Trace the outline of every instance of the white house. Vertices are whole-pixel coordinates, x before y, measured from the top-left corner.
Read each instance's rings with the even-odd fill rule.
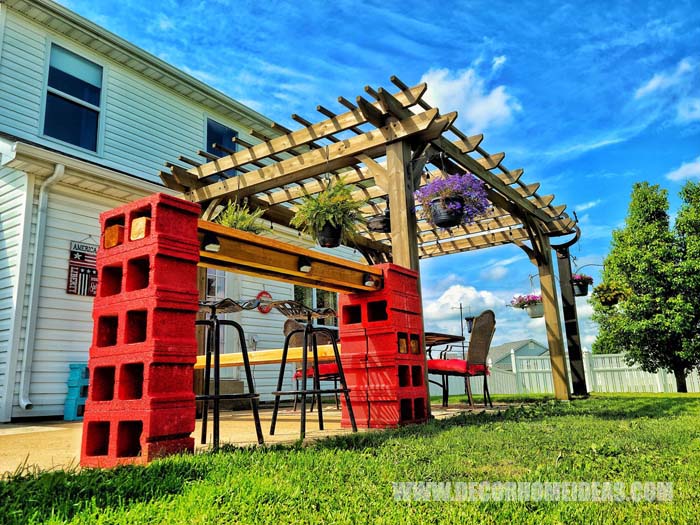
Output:
[[[92,333],[92,297],[68,292],[70,241],[97,245],[99,213],[154,192],[169,191],[161,185],[158,173],[166,162],[185,155],[195,159],[197,150],[211,150],[208,145],[238,136],[250,143],[257,143],[250,130],[274,137],[271,120],[50,0],[3,0],[0,9],[0,423],[23,417],[62,415],[69,362],[86,362]],[[264,288],[275,298],[293,298],[295,288],[290,284],[210,271],[209,288],[217,296],[252,298]],[[254,311],[239,318],[247,332],[249,342],[261,349],[281,346],[283,317],[274,312],[264,315]],[[254,371],[258,390],[263,394],[271,392],[278,368],[270,365]],[[301,243],[295,232],[277,226],[269,235]],[[234,341],[227,342],[227,351],[236,351]]]

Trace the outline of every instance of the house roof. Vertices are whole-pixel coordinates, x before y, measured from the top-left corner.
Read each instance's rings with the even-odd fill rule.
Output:
[[[524,340],[512,341],[496,346],[492,346],[489,352],[489,357],[494,364],[501,360],[510,354],[511,349],[516,351],[532,342],[533,343],[543,348],[543,353],[548,350],[546,346],[532,339],[528,339]]]
[[[15,11],[115,61],[178,94],[203,105],[212,111],[226,116],[255,131],[271,136],[281,135],[279,130],[272,127],[274,123],[270,119],[202,82],[120,37],[51,0],[4,0],[5,4]]]

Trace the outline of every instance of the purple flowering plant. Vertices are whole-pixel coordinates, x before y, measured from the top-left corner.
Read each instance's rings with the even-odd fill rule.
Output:
[[[511,306],[515,308],[519,308],[523,309],[528,307],[542,302],[542,298],[541,295],[533,294],[528,294],[526,295],[518,295],[514,297],[511,301]]]
[[[572,283],[582,285],[592,285],[593,283],[593,278],[590,276],[583,274],[573,274],[571,278],[572,282]]]
[[[476,217],[485,213],[492,206],[488,200],[484,183],[479,179],[470,173],[446,175],[432,179],[427,184],[415,191],[414,196],[420,205],[422,215],[431,225],[435,226],[431,202],[440,201],[449,209],[461,214],[463,224],[472,223]]]

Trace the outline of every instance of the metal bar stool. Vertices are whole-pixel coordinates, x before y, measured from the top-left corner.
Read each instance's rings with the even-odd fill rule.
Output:
[[[357,431],[355,419],[335,335],[332,331],[325,327],[313,326],[313,319],[336,317],[336,312],[331,308],[312,309],[298,302],[292,301],[274,301],[269,304],[287,317],[306,324],[303,329],[294,330],[286,336],[283,350],[277,389],[273,393],[275,400],[270,431],[270,435],[274,435],[281,395],[299,395],[301,399],[301,425],[300,436],[302,440],[305,436],[306,424],[306,399],[308,395],[315,396],[320,430],[324,429],[321,397],[322,393],[342,393],[345,398],[347,408],[353,431]],[[320,333],[328,337],[333,347],[335,362],[337,366],[341,388],[321,389],[317,338]],[[290,340],[296,333],[303,333],[301,389],[283,391],[284,375]],[[309,389],[307,384],[308,376],[308,352],[312,352],[313,370],[313,388]]]
[[[207,327],[204,394],[194,397],[199,401],[203,401],[201,443],[206,444],[209,401],[213,400],[213,446],[216,451],[219,447],[220,400],[235,399],[250,399],[255,424],[258,443],[263,445],[264,441],[260,420],[258,407],[259,395],[255,391],[245,338],[242,327],[234,321],[218,319],[218,314],[231,313],[255,309],[260,301],[254,300],[235,301],[227,298],[219,301],[200,301],[200,311],[209,312],[209,318],[204,320],[197,320],[196,325]],[[220,354],[221,326],[233,326],[238,333],[248,389],[248,393],[226,394],[220,394]],[[211,364],[212,353],[214,358],[214,393],[210,394]]]

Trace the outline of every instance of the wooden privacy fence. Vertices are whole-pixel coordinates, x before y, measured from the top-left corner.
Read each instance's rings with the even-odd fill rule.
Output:
[[[587,387],[590,392],[628,393],[637,392],[676,392],[676,383],[673,375],[665,372],[651,373],[645,372],[637,365],[627,365],[623,354],[608,354],[594,355],[589,352],[584,352],[584,367]],[[489,379],[489,389],[492,394],[525,394],[554,393],[549,356],[529,357],[516,357],[511,354],[511,364],[515,367],[513,371],[492,367]],[[688,392],[700,392],[700,376],[695,369],[687,378]],[[459,394],[464,392],[464,383],[462,378],[454,377],[450,379],[450,394]],[[472,391],[477,394],[482,394],[482,379],[472,379]],[[431,385],[431,395],[436,396],[441,394],[436,385]],[[571,375],[569,370],[569,382],[571,382]]]

